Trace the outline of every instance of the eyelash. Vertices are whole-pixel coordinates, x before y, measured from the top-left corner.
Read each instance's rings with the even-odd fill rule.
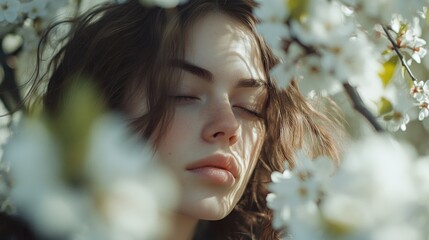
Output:
[[[175,101],[181,102],[184,103],[194,101],[200,99],[198,97],[190,96],[185,96],[177,95],[179,96],[174,96]],[[232,107],[236,107],[255,117],[263,119],[264,118],[261,113],[254,111],[244,107],[236,106],[234,106]]]
[[[180,96],[174,96],[175,101],[188,101],[199,100],[199,98],[198,97],[188,96],[182,96],[178,95]]]
[[[262,119],[264,118],[261,113],[259,113],[255,111],[242,107],[237,107],[244,111],[252,115],[253,116],[257,117],[258,118]]]

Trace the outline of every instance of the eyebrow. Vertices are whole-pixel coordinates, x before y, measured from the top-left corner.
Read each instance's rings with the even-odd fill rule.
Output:
[[[213,82],[214,77],[212,73],[208,70],[184,60],[178,59],[176,59],[172,61],[173,68],[174,67],[178,67],[209,82]],[[247,78],[243,78],[238,81],[236,87],[251,88],[267,87],[267,83],[266,81],[261,79]]]

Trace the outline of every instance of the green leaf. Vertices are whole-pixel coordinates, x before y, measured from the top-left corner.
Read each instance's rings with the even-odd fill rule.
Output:
[[[395,55],[395,56],[392,57],[384,63],[383,62],[383,67],[379,74],[379,76],[382,82],[384,87],[385,87],[390,83],[393,78],[397,65],[399,61],[399,57]]]
[[[287,1],[287,5],[288,5],[291,17],[296,20],[301,21],[307,16],[308,12],[308,10],[309,0],[284,0]]]
[[[62,172],[64,177],[70,184],[78,186],[85,181],[85,174],[83,170],[89,145],[89,140],[90,134],[95,122],[105,111],[105,107],[100,94],[92,84],[91,80],[81,77],[74,80],[72,86],[67,91],[65,95],[63,105],[61,105],[61,112],[51,120],[54,133],[57,137],[62,147],[63,167]]]
[[[381,116],[390,112],[393,110],[393,107],[390,101],[387,99],[383,97],[382,97],[378,103],[378,110],[379,116]]]
[[[383,120],[388,121],[392,120],[394,117],[394,115],[392,114],[387,115],[383,116]]]

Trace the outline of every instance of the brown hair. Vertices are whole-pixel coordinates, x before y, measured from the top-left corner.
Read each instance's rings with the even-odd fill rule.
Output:
[[[313,107],[299,91],[294,81],[287,89],[279,89],[269,75],[270,69],[279,62],[256,31],[255,27],[257,20],[253,14],[253,9],[258,5],[252,0],[191,0],[173,9],[151,8],[144,7],[136,0],[131,0],[121,4],[107,4],[100,6],[81,16],[66,22],[73,23],[69,36],[64,39],[65,44],[53,57],[49,64],[51,74],[46,92],[43,99],[45,109],[48,114],[57,114],[63,100],[65,90],[73,84],[76,76],[83,75],[89,77],[100,90],[107,106],[111,109],[124,112],[139,99],[147,99],[145,115],[132,118],[132,127],[145,138],[151,137],[156,129],[167,129],[173,110],[168,95],[176,85],[179,74],[169,66],[169,60],[184,56],[184,35],[182,30],[186,29],[201,16],[211,11],[217,11],[236,19],[252,31],[259,48],[265,73],[268,80],[268,99],[266,103],[265,121],[266,135],[260,156],[253,174],[240,201],[231,213],[224,219],[207,223],[207,228],[203,231],[203,235],[194,238],[233,239],[280,239],[280,233],[271,227],[272,213],[268,208],[266,203],[267,187],[272,171],[282,171],[286,160],[293,168],[293,154],[296,149],[305,148],[314,156],[326,155],[338,160],[338,147],[334,140],[335,136],[330,129],[339,127],[338,123],[329,119]],[[42,46],[48,42],[48,36],[58,24],[53,25],[42,40]],[[37,74],[35,86],[39,86],[44,77]],[[164,132],[159,132],[157,140],[161,137]],[[39,57],[43,53],[40,48]]]

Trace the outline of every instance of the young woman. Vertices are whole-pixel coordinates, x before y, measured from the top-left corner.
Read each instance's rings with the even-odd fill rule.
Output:
[[[314,109],[300,93],[295,84],[284,90],[278,88],[268,72],[278,61],[255,30],[257,20],[252,13],[257,4],[250,0],[191,0],[173,9],[152,8],[144,7],[136,0],[131,0],[124,3],[103,5],[72,21],[71,32],[61,48],[50,63],[51,73],[43,100],[45,111],[51,115],[58,114],[67,90],[79,76],[86,76],[99,89],[106,104],[112,110],[122,112],[130,121],[130,125],[141,137],[149,140],[156,152],[157,158],[173,170],[182,188],[182,198],[175,214],[174,239],[278,239],[280,234],[271,227],[272,214],[266,204],[267,187],[272,172],[282,170],[286,160],[293,167],[293,151],[304,148],[313,156],[323,154],[337,159],[338,150],[331,132],[333,122]],[[49,31],[42,43],[47,43]],[[45,79],[38,77],[38,85]]]

